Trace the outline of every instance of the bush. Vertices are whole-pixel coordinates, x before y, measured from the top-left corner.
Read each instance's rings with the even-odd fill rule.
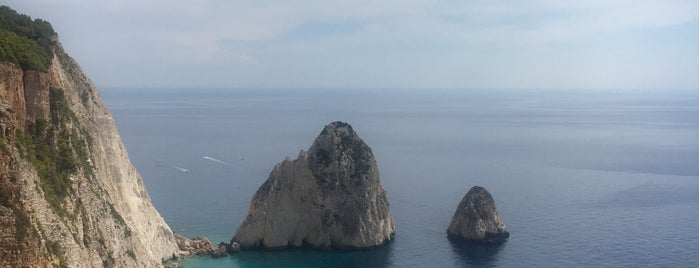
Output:
[[[7,6],[0,6],[0,61],[4,61],[14,63],[20,65],[22,69],[27,70],[46,71],[51,62],[52,52],[52,46],[55,45],[53,38],[56,34],[49,22],[39,19],[33,20],[28,16],[19,14]]]
[[[126,251],[126,254],[134,260],[136,260],[136,255],[134,251],[130,249]]]
[[[44,119],[38,119],[28,125],[27,129],[23,132],[19,130],[16,136],[24,157],[30,161],[37,171],[40,178],[40,186],[44,193],[46,199],[55,211],[61,215],[67,215],[67,211],[62,206],[63,201],[72,191],[71,175],[81,170],[87,176],[93,174],[93,168],[89,161],[88,146],[89,136],[83,139],[76,135],[69,133],[67,126],[70,121],[75,127],[80,125],[74,113],[70,109],[61,90],[51,88],[50,93],[50,100],[51,122]]]
[[[74,160],[69,147],[63,141],[60,146],[53,147],[55,137],[51,128],[46,120],[39,119],[29,125],[26,133],[18,133],[17,139],[23,150],[26,158],[30,161],[37,171],[40,178],[40,186],[44,193],[45,197],[51,206],[58,212],[65,212],[61,205],[64,198],[68,196],[71,186],[70,175],[75,171]]]

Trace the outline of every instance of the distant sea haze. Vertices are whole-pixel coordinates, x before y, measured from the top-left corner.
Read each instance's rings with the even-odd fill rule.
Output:
[[[397,227],[394,241],[383,247],[365,251],[333,252],[306,250],[242,252],[227,258],[192,258],[184,260],[183,267],[626,267],[699,267],[699,151],[699,93],[663,91],[652,92],[554,91],[334,90],[131,90],[111,89],[101,92],[113,114],[132,161],[142,176],[153,202],[173,230],[186,236],[208,236],[214,243],[229,240],[246,215],[252,195],[266,179],[275,164],[308,148],[325,124],[339,120],[350,123],[375,154]],[[494,247],[450,243],[445,233],[458,202],[473,184],[484,186],[493,196],[501,216],[511,234],[505,245]]]

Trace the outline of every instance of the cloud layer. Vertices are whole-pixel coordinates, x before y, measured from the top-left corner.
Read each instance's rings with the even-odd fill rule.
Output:
[[[498,88],[697,88],[699,81],[693,73],[699,66],[698,37],[699,2],[679,0],[609,0],[571,1],[537,0],[528,1],[508,0],[439,1],[435,0],[255,1],[205,0],[201,1],[165,0],[138,1],[70,0],[24,0],[20,1],[0,1],[22,12],[51,21],[71,54],[79,60],[98,85],[154,87],[191,86],[220,87],[403,87]]]

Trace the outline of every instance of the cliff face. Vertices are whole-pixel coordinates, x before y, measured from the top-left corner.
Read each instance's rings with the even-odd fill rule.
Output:
[[[485,188],[478,186],[474,186],[467,192],[458,205],[447,231],[449,238],[484,243],[500,243],[505,241],[510,236],[504,223],[500,217],[496,208],[495,203],[491,195]]]
[[[253,197],[247,217],[236,232],[231,244],[238,243],[242,249],[262,248],[301,247],[305,246],[328,249],[333,248],[343,249],[364,248],[380,245],[390,240],[394,233],[394,223],[390,210],[386,193],[380,183],[379,172],[371,149],[362,141],[347,123],[335,122],[326,126],[307,152],[302,151],[296,160],[287,159],[275,166],[268,179],[258,190]]]
[[[0,61],[0,267],[33,267],[54,266],[85,267],[146,267],[159,266],[162,260],[171,258],[177,249],[173,233],[154,208],[139,175],[131,164],[111,116],[95,87],[72,58],[68,56],[55,39],[50,65],[47,72],[24,70],[16,64]]]

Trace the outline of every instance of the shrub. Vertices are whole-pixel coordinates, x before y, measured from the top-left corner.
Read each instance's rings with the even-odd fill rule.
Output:
[[[52,46],[56,44],[53,38],[56,34],[49,22],[39,19],[33,20],[28,16],[19,14],[7,6],[0,6],[0,60],[17,64],[24,70],[33,70],[45,72],[50,64],[52,55]]]
[[[46,199],[54,210],[61,215],[67,216],[67,212],[62,206],[63,201],[72,191],[71,176],[82,169],[84,176],[93,175],[93,168],[90,163],[88,154],[90,138],[86,134],[86,138],[81,138],[76,134],[71,134],[68,130],[69,121],[74,126],[80,127],[79,121],[68,105],[62,90],[51,88],[50,93],[50,102],[51,122],[44,119],[38,119],[30,123],[24,132],[18,131],[16,137],[23,156],[35,167],[40,178],[40,186],[44,193]]]

